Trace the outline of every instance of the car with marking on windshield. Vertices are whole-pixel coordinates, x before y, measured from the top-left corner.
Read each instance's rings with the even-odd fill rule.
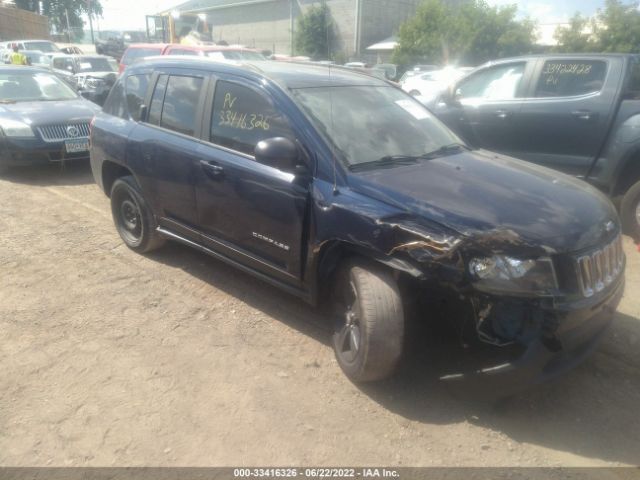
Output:
[[[110,57],[103,55],[54,55],[51,61],[52,70],[62,77],[84,97],[97,104],[102,105],[106,99],[117,77],[117,69],[115,64]]]
[[[460,350],[489,353],[468,370],[453,362],[442,381],[474,383],[491,392],[519,389],[566,372],[593,351],[609,326],[624,289],[625,258],[622,249],[619,219],[610,201],[597,190],[570,176],[494,153],[469,147],[413,97],[386,81],[345,68],[280,62],[226,63],[207,59],[163,56],[132,64],[117,81],[101,113],[96,116],[91,135],[91,167],[96,182],[110,199],[114,225],[126,246],[142,254],[161,247],[167,240],[177,241],[225,262],[324,309],[338,363],[348,377],[357,382],[380,380],[396,371],[415,321],[447,329]]]
[[[1,66],[0,71],[0,169],[4,170],[10,167],[30,166],[40,164],[59,163],[69,161],[88,161],[88,141],[90,120],[101,108],[79,96],[72,88],[49,70],[32,67]]]

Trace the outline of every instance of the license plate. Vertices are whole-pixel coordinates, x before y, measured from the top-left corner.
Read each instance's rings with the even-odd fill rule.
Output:
[[[72,140],[66,140],[65,143],[66,153],[72,153],[85,152],[89,150],[89,139],[74,139]]]

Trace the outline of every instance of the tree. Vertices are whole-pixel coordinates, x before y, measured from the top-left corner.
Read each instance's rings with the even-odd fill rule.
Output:
[[[99,0],[15,0],[15,5],[20,8],[42,14],[49,17],[51,26],[58,32],[67,32],[67,13],[69,20],[69,25],[72,30],[81,30],[84,24],[82,18],[82,14],[102,15],[103,9]]]
[[[595,52],[601,50],[597,36],[597,30],[596,23],[589,19],[584,17],[577,12],[570,20],[568,26],[557,28],[554,37],[559,44],[553,50],[563,53],[572,53]]]
[[[333,22],[330,11],[326,4],[322,3],[321,5],[310,7],[305,14],[298,18],[297,30],[295,33],[295,43],[297,52],[309,56],[314,59],[328,59],[332,51],[332,47],[335,35]]]
[[[599,11],[597,17],[598,24],[601,24],[602,28],[598,29],[598,37],[602,52],[631,53],[640,53],[640,19],[639,2],[635,1],[628,4],[624,4],[619,0],[607,0],[604,9]]]
[[[504,7],[491,7],[483,0],[460,0],[456,2],[445,0],[425,0],[418,8],[415,15],[400,27],[399,44],[394,53],[393,62],[404,65],[418,61],[426,61],[446,64],[456,62],[473,65],[492,59],[527,53],[531,52],[535,38],[535,24],[528,19],[516,20],[517,7],[515,5]]]
[[[606,0],[604,9],[599,10],[595,18],[591,20],[583,17],[579,14],[575,14],[567,27],[560,27],[556,30],[555,37],[558,42],[557,51],[564,52],[583,52],[640,53],[640,2],[634,0],[630,3],[625,4],[618,0]]]

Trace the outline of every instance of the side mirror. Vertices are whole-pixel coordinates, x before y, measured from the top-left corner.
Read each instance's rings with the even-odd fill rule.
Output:
[[[450,85],[444,93],[442,98],[445,103],[450,106],[461,106],[461,98],[462,98],[460,89],[455,85]]]
[[[285,171],[295,173],[299,158],[299,152],[298,148],[294,142],[287,138],[281,137],[275,137],[259,141],[253,152],[257,162]]]

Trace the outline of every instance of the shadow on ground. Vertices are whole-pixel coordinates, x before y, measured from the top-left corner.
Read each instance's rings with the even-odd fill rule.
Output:
[[[640,417],[637,410],[640,399],[640,344],[634,344],[640,336],[640,320],[618,313],[617,318],[596,354],[575,370],[553,382],[500,402],[479,401],[459,395],[453,396],[438,378],[440,374],[436,366],[446,364],[451,353],[448,348],[414,349],[404,363],[398,375],[388,381],[360,386],[361,391],[383,407],[405,418],[427,424],[446,424],[466,421],[504,434],[516,441],[612,462],[637,464],[640,458]],[[185,271],[325,345],[330,345],[330,331],[321,312],[290,296],[225,264],[181,245],[171,244],[150,256],[157,261]]]
[[[59,163],[35,166],[33,167],[14,167],[3,173],[0,177],[1,180],[27,185],[40,186],[67,186],[84,185],[94,183],[90,166],[88,162],[75,162],[73,163]]]

